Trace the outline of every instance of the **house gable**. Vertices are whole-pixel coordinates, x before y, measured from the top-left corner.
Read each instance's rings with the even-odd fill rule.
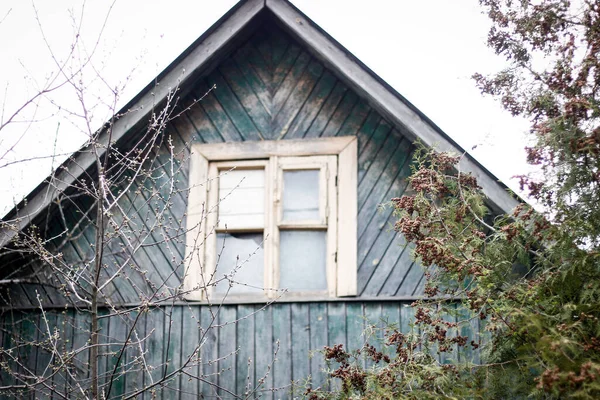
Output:
[[[330,36],[286,0],[242,0],[218,21],[183,53],[137,96],[117,113],[120,117],[112,128],[112,140],[118,141],[145,125],[152,110],[166,101],[176,88],[187,86],[205,71],[210,70],[219,59],[230,51],[236,37],[246,35],[250,29],[266,15],[272,17],[291,34],[360,95],[375,109],[397,127],[404,127],[407,137],[420,140],[425,144],[441,150],[464,155],[460,162],[461,171],[472,173],[478,180],[488,198],[488,203],[495,211],[510,212],[518,203],[502,183],[467,153],[417,109]],[[16,233],[32,222],[61,192],[65,190],[82,174],[93,165],[94,159],[83,148],[63,165],[63,171],[59,172],[55,179],[49,179],[38,186],[27,198],[8,214],[6,218],[14,221],[14,228],[0,230],[0,247],[6,245]],[[99,144],[106,144],[109,135],[105,132],[99,135]]]
[[[309,360],[309,352],[321,350],[324,345],[343,344],[353,349],[361,347],[367,320],[380,325],[383,319],[407,332],[414,313],[408,304],[422,293],[423,271],[411,258],[410,251],[393,230],[392,207],[378,207],[406,191],[414,139],[424,129],[432,142],[441,138],[454,147],[432,124],[323,32],[286,1],[279,0],[243,1],[162,75],[154,98],[144,92],[127,107],[138,110],[121,119],[115,129],[124,148],[136,144],[136,131],[143,130],[147,120],[138,105],[160,103],[160,96],[166,96],[168,82],[181,81],[180,95],[171,120],[149,162],[153,179],[139,179],[131,190],[123,192],[127,179],[113,191],[120,199],[113,216],[117,224],[129,217],[148,245],[140,247],[123,273],[103,288],[105,299],[118,306],[138,305],[157,289],[159,294],[149,300],[153,307],[141,317],[140,337],[148,336],[145,349],[149,365],[159,365],[169,359],[169,367],[176,366],[202,341],[201,359],[219,361],[202,363],[189,373],[213,379],[220,389],[182,377],[159,389],[167,397],[178,391],[212,397],[230,392],[243,393],[248,383],[256,387],[264,376],[264,388],[285,388],[278,392],[264,391],[265,398],[283,398],[291,380],[301,381],[311,374],[315,387],[325,382],[324,363],[318,355]],[[357,200],[357,298],[330,298],[281,301],[270,306],[254,300],[215,307],[202,303],[170,301],[162,304],[161,293],[169,294],[183,282],[189,187],[192,173],[189,169],[190,152],[194,145],[329,138],[343,136],[358,138]],[[40,225],[48,238],[69,232],[68,240],[55,240],[55,248],[70,267],[83,271],[93,258],[95,207],[91,200],[80,196],[75,203],[65,204],[62,214],[44,209],[51,218]],[[64,308],[65,299],[57,288],[66,283],[44,270],[36,278],[53,286],[20,283],[6,288],[4,299],[10,299],[13,307],[45,305]],[[77,330],[84,331],[90,316],[71,307],[51,322],[75,332],[64,332],[65,340],[78,341]],[[117,240],[108,244],[101,273],[106,277],[114,275],[129,257]],[[102,340],[122,339],[130,321],[117,316],[101,320]],[[38,262],[17,259],[3,266],[6,273],[21,264],[28,272],[36,269]],[[115,396],[132,390],[141,374],[131,379],[127,377],[124,388],[115,388]],[[136,363],[136,352],[127,350],[125,364]],[[44,369],[41,349],[32,369]],[[13,317],[8,313],[0,317],[3,325],[10,326]],[[168,239],[148,227],[158,224]],[[107,356],[102,367],[110,368],[114,358]],[[83,155],[76,155],[76,165],[85,166]],[[469,164],[479,174],[488,175],[475,164]],[[218,324],[219,328],[204,332],[203,327]],[[44,201],[57,197],[48,192]]]

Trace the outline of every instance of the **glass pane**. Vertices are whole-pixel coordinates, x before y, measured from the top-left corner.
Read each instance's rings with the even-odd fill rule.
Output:
[[[242,170],[222,171],[219,180],[219,227],[223,228],[227,227],[232,229],[237,228],[262,228],[264,224],[265,175],[265,171],[262,168],[257,170]]]
[[[217,256],[218,264],[214,279],[221,279],[225,274],[230,275],[229,278],[235,282],[228,294],[253,293],[259,293],[264,285],[263,273],[264,265],[263,233],[241,233],[239,234],[217,234]],[[226,293],[230,283],[226,280],[224,280],[215,286],[216,293]]]
[[[293,171],[283,171],[283,221],[312,220],[319,220],[319,170],[293,170]]]
[[[291,291],[312,290],[310,291],[327,290],[326,267],[326,231],[307,231],[293,230],[293,231],[280,231],[280,288],[285,288]]]

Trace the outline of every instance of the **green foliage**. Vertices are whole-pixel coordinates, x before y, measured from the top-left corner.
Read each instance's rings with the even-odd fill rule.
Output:
[[[488,77],[474,75],[482,92],[497,97],[509,112],[531,118],[532,146],[528,148],[528,162],[540,167],[541,175],[520,177],[521,185],[545,211],[539,213],[524,203],[507,215],[493,215],[486,206],[486,199],[473,176],[460,172],[460,157],[423,148],[417,150],[410,184],[411,194],[392,200],[398,219],[395,227],[414,247],[414,256],[426,270],[426,298],[412,305],[416,308],[414,327],[420,333],[415,339],[410,358],[393,351],[389,361],[365,369],[360,363],[330,356],[332,349],[326,349],[326,358],[336,360],[340,366],[329,375],[342,380],[342,389],[326,395],[310,393],[315,398],[564,398],[591,399],[600,398],[600,206],[600,3],[593,1],[544,0],[540,1],[479,0],[493,23],[488,38],[489,46],[507,59],[509,66],[498,74]],[[473,318],[478,319],[488,338],[481,348],[478,363],[455,362],[450,368],[438,360],[438,356],[481,345],[456,333],[473,323]],[[468,316],[449,326],[444,317],[451,302],[458,302]],[[360,376],[361,386],[348,376]],[[354,368],[347,374],[340,373],[340,368]]]

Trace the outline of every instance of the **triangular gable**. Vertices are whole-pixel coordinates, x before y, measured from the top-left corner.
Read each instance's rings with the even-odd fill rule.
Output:
[[[122,116],[114,123],[111,140],[118,141],[145,123],[154,107],[160,106],[175,88],[181,88],[194,81],[197,76],[208,69],[226,53],[231,43],[262,15],[267,13],[275,18],[284,29],[305,46],[352,89],[367,101],[369,105],[402,130],[407,135],[439,150],[465,154],[459,166],[462,172],[470,172],[477,178],[492,207],[500,211],[508,212],[518,204],[503,184],[444,133],[423,114],[294,6],[285,0],[242,0],[197,40],[150,84],[117,114]],[[13,229],[0,232],[0,247],[4,246],[18,231],[24,228],[50,204],[61,192],[65,190],[82,174],[94,164],[96,158],[84,149],[75,154],[60,168],[56,177],[50,178],[39,186],[4,219],[15,221]],[[106,144],[109,138],[105,131],[98,136],[100,144]]]

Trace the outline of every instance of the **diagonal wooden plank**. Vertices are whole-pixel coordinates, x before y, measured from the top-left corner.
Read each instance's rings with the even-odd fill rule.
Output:
[[[373,157],[372,159],[365,163],[367,168],[366,171],[359,167],[359,180],[357,198],[359,211],[363,207],[366,201],[370,198],[372,188],[376,185],[379,179],[390,162],[399,144],[397,138],[393,135],[389,134],[377,153]],[[364,172],[361,177],[360,172]]]
[[[323,137],[335,136],[339,130],[341,126],[345,120],[350,114],[354,106],[358,100],[358,97],[355,92],[351,91],[347,91],[344,97],[333,114],[322,134]]]
[[[181,117],[174,120],[174,126],[182,135],[187,137],[188,133],[186,132],[193,132],[191,139],[194,141],[198,141],[206,143],[210,143],[223,142],[224,140],[215,126],[213,125],[200,104],[195,104],[183,115]]]
[[[370,108],[367,103],[360,99],[359,99],[349,114],[346,118],[338,131],[336,135],[339,136],[355,136],[365,120],[371,109]]]
[[[362,153],[359,154],[358,159],[358,179],[359,185],[369,169],[369,168],[375,157],[386,140],[392,128],[386,121],[382,119],[373,134],[364,148]]]
[[[296,86],[298,81],[311,60],[310,54],[302,52],[296,60],[292,68],[290,69],[282,83],[273,94],[273,107],[272,116],[277,116],[277,115]]]
[[[324,69],[321,63],[313,60],[308,66],[302,75],[298,80],[295,87],[286,100],[283,106],[273,122],[272,138],[280,139],[285,135],[299,112],[315,86]]]
[[[246,81],[253,92],[258,98],[268,114],[270,119],[272,108],[272,95],[270,89],[267,84],[263,82],[254,67],[250,62],[247,57],[246,58],[241,50],[235,53],[232,58],[240,72],[241,72]]]
[[[296,42],[286,33],[277,26],[275,25],[271,25],[267,28],[270,36],[270,40],[272,43],[272,54],[271,56],[273,65],[276,66],[281,62],[287,49],[292,43],[296,44]]]
[[[223,107],[215,96],[214,92],[210,92],[199,104],[203,109],[206,114],[221,136],[226,141],[239,141],[244,139],[240,134],[237,129],[228,116]],[[208,81],[210,84],[200,85],[195,88],[195,92],[197,95],[205,93],[206,89],[213,86],[214,82]]]
[[[293,123],[285,136],[287,139],[304,137],[307,131],[336,84],[337,80],[329,71],[325,70],[306,102],[302,107]]]
[[[216,87],[212,92],[219,103],[220,103],[229,119],[237,129],[243,140],[261,140],[262,136],[247,113],[239,99],[233,92],[229,85],[221,74],[216,71],[207,77],[207,81],[215,83]]]
[[[334,88],[330,94],[306,133],[305,132],[305,137],[315,138],[320,136],[336,109],[348,89],[339,79],[336,83]]]
[[[300,55],[303,54],[302,49],[299,45],[295,43],[291,43],[285,51],[278,64],[274,68],[271,72],[270,84],[269,86],[271,91],[273,95],[278,91],[288,73],[292,68]]]
[[[274,66],[272,56],[273,53],[272,48],[272,37],[270,32],[264,29],[259,29],[253,34],[251,41],[253,46],[257,51],[263,59],[267,66],[270,73],[272,73]]]
[[[366,118],[357,135],[358,139],[358,152],[359,156],[362,153],[369,142],[372,135],[382,119],[378,113],[374,110],[371,110]]]
[[[220,70],[228,85],[236,96],[243,106],[244,110],[252,120],[258,129],[261,136],[268,136],[270,132],[270,124],[271,122],[270,109],[267,109],[261,100],[255,93],[242,72],[237,66],[233,59],[228,59],[220,66]],[[269,105],[270,103],[270,95],[269,97]]]
[[[269,91],[272,91],[271,82],[272,84],[272,70],[270,67],[254,46],[252,40],[247,43],[236,52],[236,59],[243,59],[252,66],[252,68],[256,74]]]

